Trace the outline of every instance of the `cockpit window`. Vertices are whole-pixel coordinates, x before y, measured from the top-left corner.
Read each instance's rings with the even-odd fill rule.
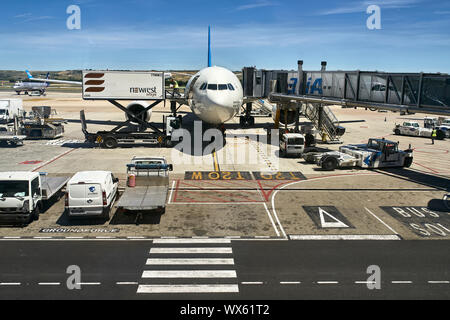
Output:
[[[208,90],[217,90],[217,84],[208,84]]]
[[[228,84],[228,89],[232,91],[234,91],[235,90],[232,84]]]
[[[200,90],[205,90],[207,88],[208,84],[207,83],[203,83],[200,88]]]
[[[219,90],[227,90],[227,88],[228,88],[226,84],[219,84],[218,86]]]

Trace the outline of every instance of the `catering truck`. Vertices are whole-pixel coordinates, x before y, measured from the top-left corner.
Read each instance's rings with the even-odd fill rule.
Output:
[[[0,222],[19,223],[23,225],[27,225],[34,221],[39,219],[39,215],[45,208],[48,204],[48,201],[60,195],[62,189],[66,184],[70,177],[47,177],[46,173],[26,172],[0,172]]]
[[[0,123],[8,123],[13,122],[15,117],[19,117],[19,118],[23,117],[24,112],[23,107],[23,103],[21,99],[0,99]]]

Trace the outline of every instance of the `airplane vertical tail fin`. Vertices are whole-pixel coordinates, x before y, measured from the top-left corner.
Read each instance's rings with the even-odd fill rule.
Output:
[[[28,79],[33,79],[33,77],[29,71],[27,69],[26,72]]]
[[[212,66],[211,55],[211,29],[209,25],[208,30],[208,67],[211,67]]]

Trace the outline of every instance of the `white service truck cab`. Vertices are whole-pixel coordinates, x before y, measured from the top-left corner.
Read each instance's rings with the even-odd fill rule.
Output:
[[[39,220],[39,215],[44,209],[45,202],[58,194],[69,179],[65,177],[49,178],[44,174],[35,172],[0,172],[0,222],[28,224],[35,220]]]
[[[294,157],[300,157],[304,153],[305,147],[305,138],[302,134],[296,133],[286,133],[281,135],[280,140],[280,156],[285,157],[293,156]]]
[[[104,218],[109,220],[111,209],[117,197],[118,191],[119,179],[115,178],[111,172],[107,171],[85,171],[76,173],[70,180],[67,185],[66,191],[65,204],[66,211],[69,217],[93,217]]]
[[[0,100],[0,123],[4,123],[2,124],[13,122],[15,117],[23,117],[24,112],[23,107],[23,103],[22,99],[2,99],[4,100]]]

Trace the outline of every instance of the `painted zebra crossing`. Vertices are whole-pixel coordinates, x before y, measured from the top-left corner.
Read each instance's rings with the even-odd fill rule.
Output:
[[[234,261],[231,240],[227,239],[160,239],[152,241],[154,246],[150,249],[148,258],[137,291],[138,294],[162,294],[167,293],[171,294],[176,293],[191,294],[206,293],[239,293],[239,288],[237,282],[237,275],[234,269]]]

